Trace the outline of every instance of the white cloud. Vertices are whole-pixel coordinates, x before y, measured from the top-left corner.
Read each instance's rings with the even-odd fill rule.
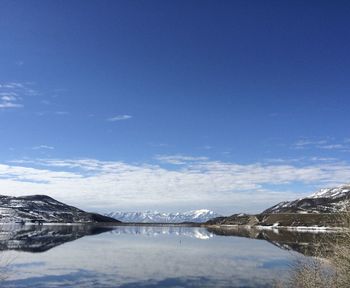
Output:
[[[0,93],[1,98],[0,96],[0,98],[1,100],[6,102],[17,101],[17,94],[15,93]]]
[[[336,150],[342,152],[349,152],[350,150],[350,144],[349,139],[345,139],[336,143],[335,144],[334,139],[331,140],[330,138],[326,139],[318,140],[314,140],[306,138],[304,138],[299,140],[292,146],[296,149],[315,149],[332,150]]]
[[[54,114],[62,116],[64,115],[68,115],[70,113],[67,111],[55,111]]]
[[[323,145],[319,146],[319,148],[324,149],[333,150],[337,150],[341,149],[341,150],[346,148],[345,145],[341,144],[326,144],[328,145]]]
[[[55,148],[56,147],[45,145],[40,145],[32,147],[33,150],[39,150],[43,149],[54,150]]]
[[[209,145],[206,145],[198,147],[198,149],[208,150],[212,150],[213,148],[213,147]]]
[[[51,105],[52,104],[50,100],[44,99],[45,100],[41,100],[40,103],[46,105]]]
[[[0,92],[0,108],[4,108],[2,109],[9,108],[18,108],[23,107],[23,105],[18,103],[17,102],[21,99],[16,92]]]
[[[27,96],[38,95],[37,91],[31,88],[31,83],[30,83],[29,83],[7,82],[9,83],[0,83],[0,109],[20,108],[25,106],[20,102],[22,102],[23,96]]]
[[[294,144],[294,148],[299,149],[303,149],[315,146],[318,147],[319,145],[323,145],[327,143],[329,141],[327,140],[312,140],[305,138],[299,140]]]
[[[113,122],[118,121],[127,120],[132,118],[132,116],[130,115],[116,115],[116,116],[108,118],[107,121]]]
[[[6,102],[7,101],[3,102],[0,102],[0,108],[6,109],[7,108],[20,108],[24,106],[21,104],[19,104],[11,102]]]
[[[0,88],[6,88],[11,89],[20,88],[24,88],[24,84],[15,82],[11,82],[7,83],[4,83],[0,84]]]
[[[181,165],[185,164],[189,162],[202,161],[206,161],[209,159],[206,157],[196,157],[180,155],[158,155],[154,158],[161,162],[176,165]]]
[[[39,111],[41,112],[36,112],[36,115],[40,116],[40,117],[48,115],[64,116],[71,114],[67,111]]]
[[[94,159],[54,159],[22,160],[13,162],[9,165],[0,164],[0,189],[3,193],[12,195],[33,194],[47,194],[60,200],[80,207],[107,211],[117,209],[123,209],[132,210],[141,207],[145,209],[156,206],[161,207],[170,207],[174,210],[193,207],[224,207],[225,211],[236,212],[240,211],[257,212],[279,201],[293,199],[304,195],[313,192],[315,188],[344,183],[350,180],[350,165],[340,162],[312,164],[301,166],[282,164],[261,163],[243,164],[214,161],[204,158],[181,156],[181,166],[175,166],[173,170],[160,165],[140,164],[130,164],[114,161],[101,161]],[[292,193],[294,184],[304,185],[304,194]],[[179,159],[180,155],[166,156],[166,159]]]

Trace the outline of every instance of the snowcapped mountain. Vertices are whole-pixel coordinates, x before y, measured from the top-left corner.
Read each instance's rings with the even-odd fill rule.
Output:
[[[118,220],[123,222],[146,223],[176,223],[189,222],[202,223],[217,217],[222,216],[212,211],[205,209],[190,211],[182,213],[163,213],[155,211],[154,212],[150,211],[142,212],[113,212],[105,214],[107,216]]]
[[[350,189],[350,184],[346,185],[343,185],[338,187],[330,188],[325,188],[311,195],[309,198],[324,198],[335,199],[340,198],[344,196],[349,195]]]
[[[350,184],[347,184],[332,188],[325,188],[305,198],[298,199],[294,201],[287,201],[281,202],[276,205],[271,207],[263,212],[262,214],[285,213],[328,213],[345,211],[350,208]]]
[[[116,222],[114,219],[94,213],[89,213],[72,206],[67,205],[45,195],[37,195],[17,197],[6,196],[0,195],[0,223],[21,222],[21,221],[28,222],[54,222],[58,223],[91,222]]]

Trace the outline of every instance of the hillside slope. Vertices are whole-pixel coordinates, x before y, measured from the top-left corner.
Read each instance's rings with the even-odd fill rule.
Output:
[[[342,185],[338,187],[322,189],[308,197],[303,198],[292,201],[281,202],[269,208],[262,212],[262,214],[287,213],[326,213],[345,212],[349,208],[350,204],[350,185]]]
[[[0,195],[0,222],[4,223],[13,222],[18,222],[22,221],[27,222],[37,222],[70,223],[116,222],[121,222],[112,218],[94,213],[89,213],[72,206],[67,205],[48,196],[44,195],[37,195],[17,197],[7,196]]]

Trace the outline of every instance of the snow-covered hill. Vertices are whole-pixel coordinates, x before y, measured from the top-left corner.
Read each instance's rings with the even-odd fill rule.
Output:
[[[281,202],[276,205],[271,207],[263,212],[262,214],[281,213],[328,213],[339,212],[347,210],[350,208],[350,184],[347,184],[332,188],[325,188],[305,198],[298,199],[294,201],[287,201]]]
[[[338,187],[330,188],[319,189],[321,190],[311,195],[309,198],[323,198],[336,199],[344,196],[349,195],[350,189],[350,184],[346,185],[343,185]]]
[[[163,213],[155,211],[154,212],[150,211],[144,212],[113,212],[105,214],[106,216],[111,217],[118,220],[123,222],[146,223],[176,223],[189,222],[202,223],[207,221],[213,218],[222,216],[214,212],[206,209],[200,209],[202,210],[197,210],[180,213]]]
[[[3,223],[18,222],[22,221],[27,222],[56,222],[62,223],[85,222],[111,222],[113,219],[94,213],[89,213],[72,206],[67,205],[48,196],[44,195],[37,195],[17,197],[6,196],[0,195],[0,222]]]

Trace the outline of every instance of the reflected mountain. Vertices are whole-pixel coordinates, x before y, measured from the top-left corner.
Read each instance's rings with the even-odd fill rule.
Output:
[[[0,251],[13,250],[23,251],[36,253],[37,252],[44,252],[64,243],[76,240],[85,236],[101,234],[107,232],[111,232],[116,235],[140,235],[150,237],[155,237],[163,235],[184,236],[204,240],[209,239],[214,236],[204,228],[195,228],[183,226],[125,226],[108,226],[86,225],[4,225],[0,230]]]
[[[278,229],[262,230],[253,227],[247,228],[243,226],[231,227],[212,227],[208,228],[200,227],[178,226],[147,226],[143,225],[139,226],[135,225],[129,226],[105,226],[91,224],[87,225],[3,225],[0,230],[0,251],[13,250],[32,252],[44,252],[64,243],[76,240],[85,236],[94,235],[109,232],[114,235],[131,235],[147,237],[154,237],[175,236],[192,238],[202,240],[209,240],[214,238],[214,236],[225,236],[242,237],[267,241],[280,248],[286,250],[292,250],[308,256],[312,256],[320,253],[321,248],[325,254],[329,243],[338,234],[332,233],[328,233],[302,232]]]
[[[109,231],[111,231],[113,228],[91,225],[37,225],[3,225],[0,230],[0,251],[9,250],[14,250],[32,252],[44,252],[59,245],[90,235],[95,235]]]
[[[210,239],[214,236],[212,232],[211,234],[206,228],[197,227],[181,226],[167,226],[161,225],[163,226],[119,226],[113,229],[112,233],[121,235],[122,234],[140,235],[150,237],[155,237],[163,235],[182,236],[204,240]]]
[[[263,230],[252,227],[236,226],[237,227],[222,227],[218,228],[214,227],[207,228],[207,231],[215,235],[226,236],[242,237],[267,241],[280,248],[286,250],[292,250],[307,256],[313,256],[322,254],[325,255],[329,253],[331,245],[326,245],[341,235],[340,233],[332,232],[302,231],[294,231],[283,229],[273,229]]]

